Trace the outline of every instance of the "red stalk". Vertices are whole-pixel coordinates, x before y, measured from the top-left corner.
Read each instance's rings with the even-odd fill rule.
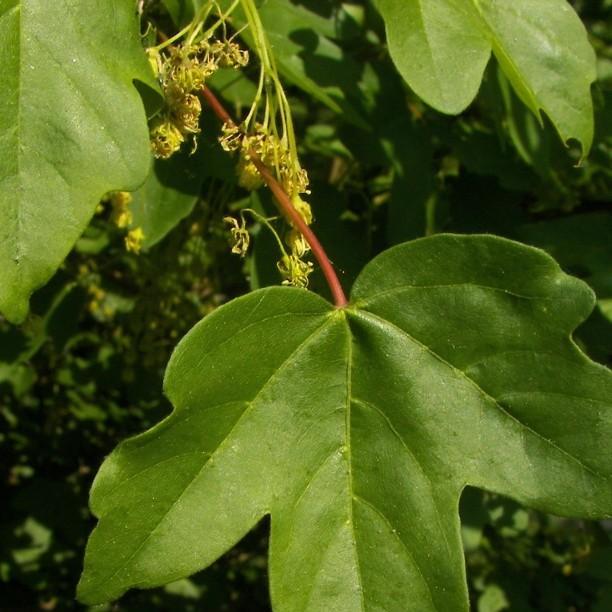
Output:
[[[336,308],[343,308],[348,302],[336,273],[323,247],[314,233],[294,207],[288,194],[279,182],[261,160],[256,155],[251,155],[251,159],[272,193],[281,211],[294,227],[298,229],[308,243],[321,269],[332,294]],[[202,87],[201,93],[215,114],[223,123],[234,124],[232,118],[215,95],[206,87]]]

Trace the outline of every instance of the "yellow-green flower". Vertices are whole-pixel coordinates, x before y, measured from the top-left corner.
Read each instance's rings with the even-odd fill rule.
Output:
[[[150,136],[151,148],[155,157],[164,159],[168,158],[179,149],[184,140],[184,137],[180,130],[172,121],[164,117],[156,119],[151,127]]]
[[[277,264],[278,269],[284,279],[282,282],[283,285],[291,285],[296,287],[305,288],[308,286],[308,277],[312,272],[314,267],[312,263],[303,261],[297,256],[293,254],[283,256]]]
[[[245,257],[250,244],[250,236],[246,228],[246,223],[243,218],[240,223],[233,217],[228,216],[224,217],[224,221],[230,225],[230,230],[232,241],[232,247],[231,252],[240,255],[241,257]]]
[[[125,238],[125,244],[126,250],[130,252],[139,253],[142,247],[145,236],[142,228],[138,227],[129,231]]]

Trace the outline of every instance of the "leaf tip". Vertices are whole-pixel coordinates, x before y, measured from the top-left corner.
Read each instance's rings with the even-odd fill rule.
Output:
[[[84,605],[91,606],[97,605],[105,603],[110,600],[104,598],[100,598],[98,591],[95,586],[95,585],[89,577],[89,573],[87,569],[84,569],[76,588],[76,600]]]
[[[0,296],[0,316],[2,316],[10,323],[14,325],[18,325],[24,322],[29,311],[29,302],[27,298],[23,298],[19,295],[15,296],[5,297]]]

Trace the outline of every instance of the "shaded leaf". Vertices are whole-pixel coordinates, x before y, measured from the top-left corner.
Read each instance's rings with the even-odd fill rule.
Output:
[[[202,154],[191,158],[188,149],[168,160],[156,160],[148,177],[143,185],[133,193],[133,201],[130,206],[133,216],[133,227],[142,227],[144,234],[143,248],[147,249],[156,244],[184,218],[192,211],[198,199],[200,188],[205,176],[202,170],[203,163]]]
[[[194,0],[162,0],[163,4],[177,27],[183,27],[193,19],[194,13]]]
[[[349,56],[330,38],[335,32],[334,21],[320,16],[303,6],[297,6],[286,0],[266,0],[258,9],[261,21],[274,53],[279,72],[285,80],[299,88],[338,114],[342,114],[347,121],[364,129],[368,129],[368,123],[364,120],[358,106],[359,92],[357,85],[362,67]],[[233,23],[238,29],[247,23],[242,9],[238,7],[232,15]],[[242,36],[247,44],[253,48],[252,33],[247,29],[242,31]],[[225,8],[231,6],[230,0],[224,0],[221,6]],[[202,0],[196,0],[196,5],[203,5]]]

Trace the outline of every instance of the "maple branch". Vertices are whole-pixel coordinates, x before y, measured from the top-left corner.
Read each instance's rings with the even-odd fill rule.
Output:
[[[283,187],[257,155],[251,154],[251,159],[274,197],[280,210],[293,226],[297,228],[308,243],[322,271],[333,297],[335,305],[338,309],[346,306],[348,302],[333,266],[323,247],[314,233],[294,207],[289,196]],[[224,123],[235,125],[234,121],[216,96],[212,93],[210,89],[204,86],[201,90],[202,95],[217,117]]]

